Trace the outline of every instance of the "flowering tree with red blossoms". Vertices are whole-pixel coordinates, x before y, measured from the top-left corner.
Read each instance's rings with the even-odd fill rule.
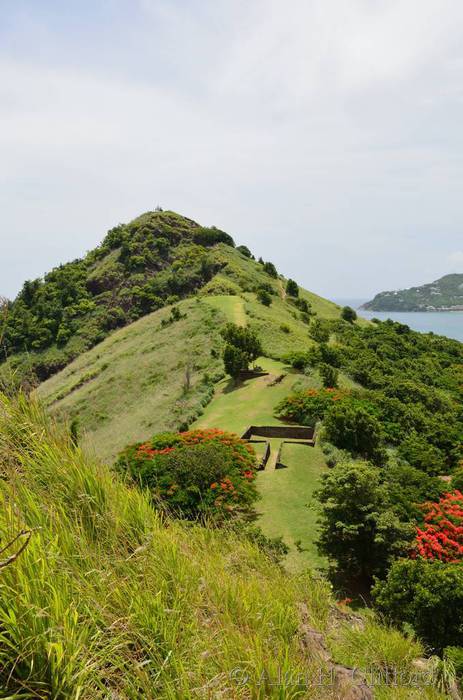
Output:
[[[156,503],[167,505],[171,512],[190,519],[205,515],[219,518],[249,516],[253,515],[252,506],[257,497],[255,481],[257,468],[256,456],[252,446],[233,433],[214,428],[192,430],[179,433],[159,433],[149,441],[129,445],[119,456],[114,468],[138,485],[150,491]]]
[[[435,559],[449,563],[455,563],[463,560],[463,493],[458,490],[442,495],[438,502],[427,502],[423,506],[425,524],[423,528],[417,528],[417,535],[415,543],[415,548],[412,554],[413,557],[419,556],[428,559]]]

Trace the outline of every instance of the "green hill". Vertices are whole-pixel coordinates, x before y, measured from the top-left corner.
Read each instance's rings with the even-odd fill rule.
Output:
[[[146,213],[127,224],[117,226],[108,232],[101,245],[81,259],[57,267],[41,279],[26,282],[16,299],[7,305],[6,322],[0,330],[4,362],[0,373],[8,379],[14,376],[16,382],[37,385],[68,365],[71,361],[99,343],[116,330],[160,309],[197,294],[216,296],[242,295],[248,317],[254,316],[256,324],[266,329],[269,316],[274,321],[272,331],[277,330],[271,352],[278,354],[292,345],[276,322],[277,318],[301,338],[305,331],[298,321],[299,311],[284,302],[284,286],[281,278],[273,276],[273,265],[257,263],[244,245],[236,248],[232,237],[215,227],[207,228],[173,212],[154,211]],[[313,312],[327,318],[339,317],[339,310],[336,305],[308,292],[301,294],[310,303]],[[269,290],[275,301],[270,313],[265,314],[262,305],[256,303],[255,293],[260,287]]]
[[[362,308],[373,311],[412,311],[438,311],[463,310],[463,274],[449,274],[431,283],[398,291],[387,291],[377,294],[374,299],[364,304]]]
[[[11,353],[16,347],[11,339],[25,306],[26,291],[31,284],[37,289],[28,304],[37,324],[43,325],[40,315],[45,298],[53,294],[63,319],[71,316],[69,297],[59,296],[57,290],[68,284],[77,293],[75,279],[78,272],[82,278],[79,290],[86,297],[87,311],[80,316],[72,316],[75,332],[63,346],[57,339],[47,348],[13,353],[3,365],[3,376],[27,377],[34,373],[45,378],[39,386],[38,395],[56,416],[78,422],[84,445],[92,447],[98,456],[110,461],[129,440],[144,438],[159,430],[179,428],[194,421],[213,394],[215,384],[222,376],[221,350],[224,345],[219,332],[228,321],[255,328],[261,339],[265,356],[277,359],[294,350],[303,350],[315,343],[309,338],[307,321],[311,318],[338,319],[341,312],[338,306],[303,289],[299,289],[299,298],[307,301],[310,317],[300,311],[294,300],[285,294],[285,279],[269,274],[263,264],[252,259],[246,249],[235,248],[231,237],[215,229],[204,229],[190,220],[170,212],[151,212],[109,232],[103,244],[84,259],[58,268],[39,283],[28,283],[11,307],[4,340]],[[90,337],[88,330],[121,307],[124,311],[119,323],[129,324],[117,329],[99,327],[98,335]],[[259,301],[256,292],[262,288],[269,290],[272,305],[266,306]],[[159,260],[152,251],[162,248],[166,240],[174,241]],[[186,299],[171,298],[174,291],[181,292]],[[155,297],[147,298],[154,288],[159,291]],[[143,252],[146,267],[138,260]]]

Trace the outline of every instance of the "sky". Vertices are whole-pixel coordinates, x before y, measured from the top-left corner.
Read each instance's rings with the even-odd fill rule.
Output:
[[[330,298],[367,298],[384,289],[402,288],[435,280],[444,274],[463,271],[463,7],[461,0],[91,0],[0,0],[0,294],[13,299],[25,280],[41,276],[57,264],[80,257],[101,242],[107,230],[159,205],[223,230],[307,288]]]

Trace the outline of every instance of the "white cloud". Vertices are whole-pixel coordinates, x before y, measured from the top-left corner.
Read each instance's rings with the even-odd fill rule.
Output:
[[[0,43],[0,205],[2,210],[0,292],[14,294],[24,278],[42,273],[52,265],[80,254],[97,243],[110,226],[159,203],[226,229],[306,285],[331,296],[368,295],[381,288],[403,287],[437,277],[460,260],[443,260],[441,250],[458,250],[463,217],[459,202],[463,183],[463,137],[460,126],[463,115],[463,4],[457,0],[294,0],[283,5],[282,0],[193,0],[188,4],[163,0],[119,1],[128,14],[119,34],[108,21],[97,32],[100,18],[89,16],[94,38],[66,26],[51,26],[44,13],[28,19],[27,40],[21,41],[21,21],[15,25],[15,35]],[[24,46],[20,55],[5,46]],[[31,32],[37,22],[41,31]]]
[[[460,251],[456,251],[452,253],[448,256],[448,260],[450,264],[451,265],[455,268],[460,268],[456,271],[460,272],[463,271],[463,252],[461,249]]]

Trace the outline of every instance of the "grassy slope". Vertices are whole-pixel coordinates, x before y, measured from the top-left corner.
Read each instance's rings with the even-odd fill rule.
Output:
[[[197,412],[204,390],[201,380],[206,372],[210,375],[221,371],[221,361],[210,356],[212,347],[219,347],[217,311],[198,300],[186,300],[177,306],[187,317],[162,329],[161,321],[169,317],[170,309],[164,308],[116,332],[97,346],[78,358],[61,372],[39,386],[38,395],[56,416],[78,417],[80,430],[85,431],[82,444],[93,449],[98,456],[110,460],[130,441],[134,441],[166,429],[176,429],[191,415]],[[183,388],[186,367],[189,362],[192,368],[192,390],[185,395]]]
[[[306,624],[325,634],[337,662],[370,670],[372,659],[379,669],[393,667],[404,674],[410,671],[412,659],[422,654],[422,646],[367,619],[364,630],[342,624],[326,584],[310,575],[289,575],[271,562],[251,544],[228,532],[174,523],[163,524],[143,494],[122,484],[106,468],[74,449],[68,437],[49,425],[37,407],[23,400],[13,404],[0,395],[0,530],[9,541],[20,528],[34,528],[30,544],[14,563],[2,569],[0,593],[0,626],[2,631],[0,689],[2,697],[62,698],[92,700],[116,697],[127,700],[189,700],[194,698],[267,699],[318,698],[333,699],[340,696],[331,685],[302,689],[295,683],[284,685],[284,678],[312,677],[325,666],[301,641],[301,605],[307,606]],[[430,688],[404,690],[377,688],[375,697],[385,699],[442,697]],[[241,686],[231,672],[235,667],[249,671],[249,680]],[[282,679],[283,684],[258,684],[263,675]]]
[[[166,328],[161,328],[161,320],[168,317],[170,308],[161,309],[112,334],[101,343],[82,355],[39,387],[38,394],[55,415],[71,419],[77,418],[84,434],[83,444],[92,448],[99,457],[112,460],[119,450],[129,442],[147,437],[162,430],[176,428],[198,414],[205,391],[199,382],[204,374],[215,375],[221,368],[221,361],[210,356],[212,347],[220,349],[219,327],[227,321],[255,326],[262,337],[265,353],[276,358],[291,350],[305,347],[312,342],[308,336],[307,327],[299,318],[295,308],[281,299],[282,283],[263,272],[261,265],[245,257],[233,248],[220,244],[210,251],[222,265],[222,271],[197,298],[180,302],[179,307],[188,317]],[[251,289],[264,281],[275,289],[272,306],[268,309],[259,303]],[[334,317],[339,313],[336,305],[301,290],[302,295],[310,297],[314,309],[324,316]],[[193,390],[185,397],[182,390],[187,362],[193,365]],[[224,283],[241,292],[237,295],[212,294],[214,286],[220,288]],[[280,329],[283,323],[290,328],[289,334]]]

